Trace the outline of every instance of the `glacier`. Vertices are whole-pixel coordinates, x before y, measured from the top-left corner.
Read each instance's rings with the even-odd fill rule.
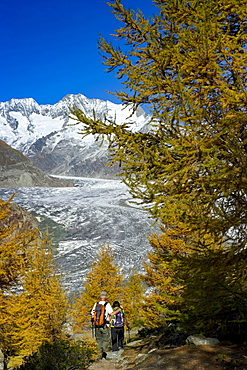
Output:
[[[136,266],[138,271],[143,272],[142,261],[147,258],[147,253],[152,249],[146,237],[153,231],[157,232],[159,226],[153,225],[154,221],[146,211],[134,204],[126,186],[120,180],[77,178],[70,178],[74,183],[75,187],[55,188],[32,188],[0,189],[0,197],[5,200],[16,191],[14,202],[18,204],[36,216],[40,222],[43,218],[45,225],[51,219],[54,225],[53,231],[59,233],[54,251],[57,264],[64,277],[63,282],[66,290],[73,294],[81,290],[87,274],[90,268],[90,263],[94,262],[97,250],[104,245],[109,245],[112,249],[116,263],[126,278]]]

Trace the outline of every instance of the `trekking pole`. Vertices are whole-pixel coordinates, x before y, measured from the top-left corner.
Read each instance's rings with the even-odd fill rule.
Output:
[[[130,341],[130,328],[128,324],[127,327],[128,334],[125,340],[126,340],[126,344],[128,344]]]

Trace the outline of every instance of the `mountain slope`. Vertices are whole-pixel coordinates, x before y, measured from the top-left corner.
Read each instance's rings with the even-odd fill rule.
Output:
[[[0,103],[0,138],[10,145],[14,148],[20,151],[33,161],[35,165],[47,173],[55,175],[113,178],[119,170],[118,166],[113,167],[105,166],[109,161],[106,142],[101,147],[92,135],[82,138],[78,133],[80,128],[69,116],[71,107],[76,107],[84,111],[87,115],[92,117],[95,112],[97,118],[102,119],[106,116],[109,119],[116,120],[117,123],[128,122],[134,122],[132,129],[136,131],[148,129],[149,117],[140,107],[130,118],[131,111],[127,108],[123,109],[122,105],[96,99],[89,99],[79,93],[78,95],[68,95],[56,104],[52,105],[39,105],[34,99],[13,99],[4,103]]]
[[[42,186],[43,187],[54,187],[73,186],[71,182],[64,180],[59,179],[49,176],[41,170],[37,168],[33,165],[32,161],[26,157],[19,151],[14,149],[3,141],[0,139],[0,187],[3,188],[30,187]]]
[[[5,219],[0,221],[0,225],[1,229],[5,228],[6,227],[12,227],[13,229],[13,233],[19,233],[30,232],[36,230],[38,230],[39,226],[39,223],[36,217],[35,217],[30,213],[22,207],[17,204],[13,203],[10,203],[8,207],[9,211]]]

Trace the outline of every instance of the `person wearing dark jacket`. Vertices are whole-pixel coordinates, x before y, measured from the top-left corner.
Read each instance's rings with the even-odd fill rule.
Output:
[[[112,351],[117,351],[122,348],[123,348],[124,336],[124,327],[125,323],[129,328],[128,324],[123,308],[118,301],[115,301],[112,306],[113,312],[109,315],[111,318],[111,331],[112,347]]]

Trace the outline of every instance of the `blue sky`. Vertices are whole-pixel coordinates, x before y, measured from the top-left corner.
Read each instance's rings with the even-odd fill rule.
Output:
[[[0,22],[1,26],[0,61],[0,101],[4,102],[14,98],[33,98],[40,104],[54,104],[68,94],[76,94],[80,93],[90,98],[97,98],[119,102],[115,97],[105,91],[108,90],[113,92],[122,88],[120,82],[114,77],[114,73],[106,73],[97,46],[97,42],[100,34],[108,40],[112,40],[110,34],[121,25],[114,17],[104,0],[0,0]],[[128,8],[134,9],[139,8],[146,14],[156,12],[151,0],[122,0],[123,4]]]

